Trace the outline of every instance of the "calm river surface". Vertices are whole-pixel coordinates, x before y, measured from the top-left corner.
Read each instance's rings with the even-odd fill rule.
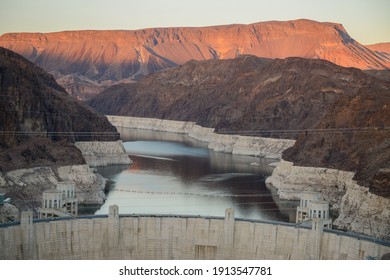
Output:
[[[265,185],[265,178],[271,174],[273,168],[268,165],[273,161],[252,157],[218,153],[209,150],[201,143],[183,135],[145,130],[120,129],[121,138],[127,151],[134,162],[131,166],[112,166],[98,169],[99,173],[113,182],[105,203],[95,214],[107,214],[109,205],[118,205],[120,214],[175,214],[213,216],[224,216],[225,208],[234,208],[236,217],[248,218],[264,220],[289,221],[295,216],[295,207],[290,202],[280,203],[275,202],[270,190]]]

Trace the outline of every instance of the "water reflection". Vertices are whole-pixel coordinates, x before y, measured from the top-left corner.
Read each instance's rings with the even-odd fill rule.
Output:
[[[288,221],[291,212],[296,210],[284,209],[282,213],[278,207],[284,207],[275,203],[270,191],[265,185],[265,177],[271,174],[272,168],[268,165],[271,161],[252,157],[218,153],[210,151],[202,145],[182,135],[166,133],[127,129],[121,132],[122,140],[134,163],[124,170],[120,167],[99,168],[99,173],[113,181],[113,186],[107,197],[107,201],[96,214],[108,214],[108,206],[115,204],[119,206],[121,213],[167,214],[200,215],[223,216],[226,208],[234,208],[237,217],[241,217],[266,220],[277,220]]]
[[[190,147],[179,143],[163,141],[133,141],[129,142],[125,142],[124,146],[126,150],[130,155],[147,156],[156,157],[160,159],[171,159],[169,158],[164,158],[164,156],[180,156],[203,157],[208,157],[209,154],[208,149],[204,148],[194,147]]]

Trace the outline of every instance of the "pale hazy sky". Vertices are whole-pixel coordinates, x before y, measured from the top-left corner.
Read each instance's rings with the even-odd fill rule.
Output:
[[[57,31],[90,29],[97,30],[126,29],[131,30],[152,27],[197,26],[205,26],[238,23],[246,24],[271,20],[290,20],[302,18],[306,18],[318,21],[328,21],[342,23],[352,37],[361,43],[366,44],[381,42],[390,42],[390,0],[248,0],[137,0],[64,0],[60,1],[52,0],[0,0],[0,35],[9,32],[52,32]]]

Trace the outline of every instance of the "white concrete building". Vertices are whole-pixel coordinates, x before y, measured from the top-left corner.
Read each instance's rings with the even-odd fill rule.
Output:
[[[300,204],[297,208],[296,219],[296,223],[300,223],[308,221],[313,221],[314,219],[318,219],[322,220],[323,227],[330,228],[332,227],[332,221],[329,217],[329,203],[321,199],[321,194],[317,192],[308,191],[301,194]]]
[[[56,189],[52,189],[44,191],[42,195],[42,208],[39,209],[39,218],[57,217],[74,216],[78,216],[78,206],[77,199],[75,196],[75,186],[73,182],[59,182]]]
[[[62,198],[63,206],[66,210],[66,212],[67,212],[74,216],[77,216],[78,212],[78,206],[77,199],[75,195],[75,184],[72,182],[58,182],[57,186],[57,190],[61,192],[62,192]]]

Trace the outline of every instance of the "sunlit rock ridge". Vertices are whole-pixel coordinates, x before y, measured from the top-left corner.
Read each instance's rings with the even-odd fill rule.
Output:
[[[247,54],[268,58],[277,58],[296,57],[325,59],[341,66],[365,69],[385,69],[390,67],[390,54],[367,48],[350,37],[341,24],[300,19],[292,21],[271,21],[244,25],[240,24],[205,27],[153,28],[129,31],[125,30],[107,31],[69,31],[50,33],[10,33],[0,36],[0,46],[10,49],[24,56],[55,76],[56,80],[72,94],[84,99],[117,82],[132,81],[144,75],[170,67],[180,65],[190,60],[227,59]]]

